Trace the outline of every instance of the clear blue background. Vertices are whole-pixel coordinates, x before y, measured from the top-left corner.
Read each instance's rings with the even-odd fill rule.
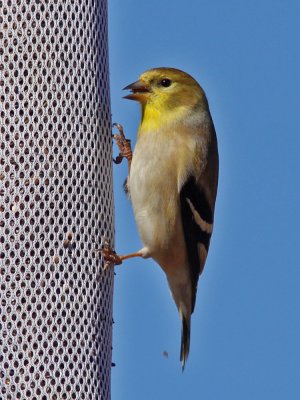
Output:
[[[109,0],[109,12],[111,93],[113,120],[123,124],[127,134],[134,143],[140,116],[139,104],[122,99],[122,87],[136,80],[145,69],[161,66],[177,67],[193,75],[206,91],[218,136],[220,156],[220,180],[213,237],[206,267],[200,281],[196,307],[192,322],[191,352],[185,372],[181,372],[179,360],[180,334],[180,321],[163,273],[152,260],[132,260],[115,270],[113,361],[117,364],[112,371],[112,400],[203,399],[207,400],[300,399],[300,219],[299,206],[300,194],[299,161],[300,149],[300,1],[261,1],[205,0],[174,1]],[[114,167],[117,251],[123,255],[141,248],[129,201],[121,189],[128,169],[125,163]]]

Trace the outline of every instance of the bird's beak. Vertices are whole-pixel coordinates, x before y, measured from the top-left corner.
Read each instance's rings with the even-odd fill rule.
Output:
[[[134,100],[137,101],[144,102],[147,96],[150,92],[150,88],[146,83],[141,80],[139,80],[123,88],[123,90],[131,90],[131,93],[123,97],[126,99]]]

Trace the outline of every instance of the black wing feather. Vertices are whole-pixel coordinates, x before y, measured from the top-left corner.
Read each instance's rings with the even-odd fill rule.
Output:
[[[184,234],[190,269],[193,296],[192,299],[192,313],[194,309],[198,280],[204,266],[203,260],[201,260],[198,248],[198,244],[203,244],[207,252],[208,252],[211,234],[201,229],[199,225],[196,222],[192,211],[187,199],[192,203],[197,212],[203,220],[210,224],[213,224],[213,211],[208,201],[204,191],[199,184],[196,184],[194,177],[190,177],[182,188],[180,193],[181,211],[182,221]]]

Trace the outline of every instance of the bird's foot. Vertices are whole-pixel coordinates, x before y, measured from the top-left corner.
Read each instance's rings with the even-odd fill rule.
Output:
[[[99,251],[100,252],[102,256],[104,261],[104,265],[103,269],[105,270],[110,268],[114,266],[114,265],[118,265],[122,264],[122,260],[121,256],[117,255],[115,251],[112,249],[108,240],[104,240],[102,247]]]
[[[113,160],[116,164],[120,164],[122,162],[123,158],[127,159],[129,164],[131,163],[132,157],[131,141],[125,137],[122,125],[115,123],[112,125],[117,128],[119,132],[119,134],[114,134],[112,135],[115,140],[118,147],[120,151],[119,155]]]

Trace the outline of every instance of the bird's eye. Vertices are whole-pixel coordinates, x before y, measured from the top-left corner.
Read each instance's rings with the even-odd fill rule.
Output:
[[[170,79],[164,78],[166,79],[162,79],[160,82],[161,86],[165,87],[169,87],[171,85],[172,81]]]

